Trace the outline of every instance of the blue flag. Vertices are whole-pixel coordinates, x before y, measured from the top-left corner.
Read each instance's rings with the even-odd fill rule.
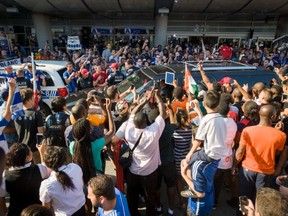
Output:
[[[16,84],[15,91],[13,99],[11,106],[12,116],[12,120],[14,120],[18,117],[25,115],[25,113],[23,109],[23,104],[21,96],[19,90],[18,86]],[[0,78],[4,78],[11,77],[8,74],[0,74]],[[8,84],[6,83],[4,87],[2,84],[1,88],[6,88],[8,91]]]

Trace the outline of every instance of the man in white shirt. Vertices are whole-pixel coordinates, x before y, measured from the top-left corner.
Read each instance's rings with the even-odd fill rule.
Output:
[[[155,122],[149,126],[147,126],[147,117],[144,113],[140,112],[144,105],[148,102],[155,91],[151,91],[148,97],[144,100],[136,107],[133,110],[128,120],[125,133],[125,137],[131,150],[139,138],[142,135],[138,145],[133,152],[131,167],[127,171],[127,194],[128,204],[131,215],[136,216],[141,214],[137,210],[139,191],[142,187],[147,195],[146,206],[146,215],[152,216],[155,215],[155,196],[157,185],[157,167],[161,164],[159,146],[159,140],[165,126],[165,107],[158,92],[157,92],[155,96],[158,106],[160,114],[155,120]]]

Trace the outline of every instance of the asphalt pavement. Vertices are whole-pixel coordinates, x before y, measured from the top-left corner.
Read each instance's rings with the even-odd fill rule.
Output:
[[[226,200],[227,200],[231,197],[230,191],[228,191],[223,187],[219,198],[219,202],[216,209],[212,211],[210,215],[208,216],[232,216],[236,215],[236,209],[231,207],[227,205]],[[163,181],[163,183],[161,189],[161,201],[163,205],[164,211],[164,216],[166,215],[165,212],[167,212],[168,204],[166,193],[166,186]],[[105,174],[110,175],[113,179],[115,183],[116,180],[116,175],[114,167],[112,162],[108,159],[107,159],[106,163],[106,167]],[[173,215],[177,216],[184,216],[185,212],[181,209],[176,207]],[[175,200],[175,207],[179,203],[176,195]],[[145,210],[143,210],[139,212],[141,212],[143,216],[145,215]]]

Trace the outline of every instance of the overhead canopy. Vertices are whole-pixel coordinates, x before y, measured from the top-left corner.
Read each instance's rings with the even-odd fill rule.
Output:
[[[199,14],[199,17],[215,17],[215,15],[229,15],[232,19],[234,15],[238,19],[240,14],[243,18],[249,14],[260,15],[268,17],[275,16],[284,16],[288,15],[288,1],[284,0],[236,0],[232,1],[222,0],[150,0],[70,0],[0,0],[0,17],[9,17],[9,13],[7,16],[7,8],[17,8],[20,13],[43,13],[52,15],[73,17],[78,18],[84,18],[103,19],[103,18],[112,20],[119,19],[141,19],[149,17],[152,19],[158,13],[160,8],[167,8],[169,11],[169,15],[183,19],[191,18],[191,14]]]

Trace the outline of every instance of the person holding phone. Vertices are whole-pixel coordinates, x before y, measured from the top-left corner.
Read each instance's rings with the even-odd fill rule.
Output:
[[[260,116],[260,121],[258,125],[247,127],[242,131],[238,149],[235,154],[235,159],[232,171],[238,171],[238,165],[242,160],[242,165],[239,171],[239,196],[246,196],[254,202],[255,201],[256,191],[265,186],[270,184],[275,170],[275,158],[277,151],[278,153],[283,150],[286,139],[286,134],[281,131],[283,124],[281,121],[276,124],[275,128],[271,127],[272,120],[276,118],[276,110],[274,106],[270,105],[265,105],[260,108],[259,114]]]
[[[265,187],[263,187],[257,191],[255,206],[252,201],[246,197],[239,197],[241,213],[244,215],[249,216],[286,216],[288,211],[288,199],[279,192],[273,189]]]

